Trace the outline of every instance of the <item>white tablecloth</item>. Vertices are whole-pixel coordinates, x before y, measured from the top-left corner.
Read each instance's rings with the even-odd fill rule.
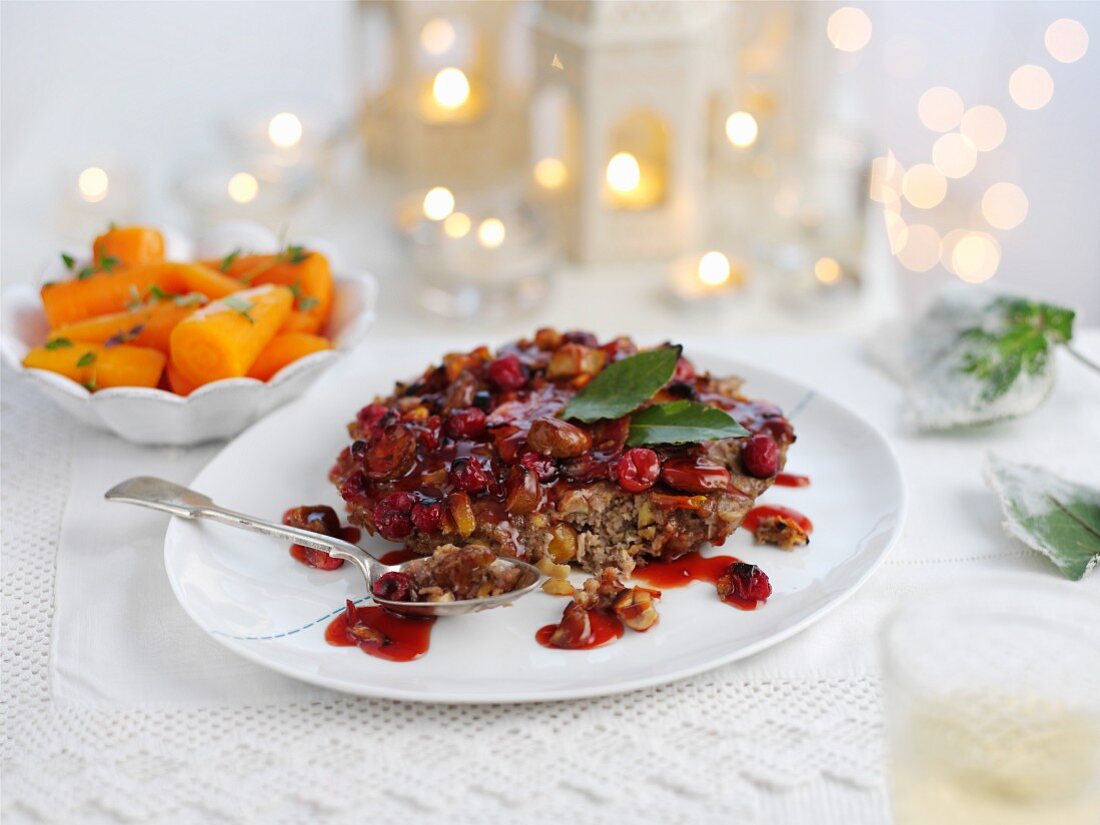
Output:
[[[5,374],[3,385],[3,813],[6,821],[362,821],[437,820],[443,813],[459,822],[610,820],[628,816],[654,822],[880,823],[888,820],[883,761],[881,690],[874,637],[883,616],[901,601],[925,596],[961,574],[1020,569],[1042,577],[1058,576],[1047,562],[1001,533],[999,508],[980,480],[979,463],[986,448],[1095,482],[1095,456],[1100,443],[1100,380],[1063,356],[1057,389],[1039,413],[969,434],[914,437],[899,428],[899,391],[864,362],[852,338],[699,341],[700,345],[791,374],[854,407],[889,434],[901,458],[912,501],[902,542],[863,590],[820,623],[770,652],[673,685],[599,700],[520,706],[429,706],[350,698],[299,685],[234,657],[188,623],[165,583],[159,552],[166,522],[151,514],[102,508],[105,486],[129,475],[151,472],[186,481],[214,451],[135,447],[78,425]],[[1097,355],[1100,336],[1092,332],[1082,346]],[[1076,585],[1100,594],[1100,575]],[[372,357],[370,341],[358,355]]]

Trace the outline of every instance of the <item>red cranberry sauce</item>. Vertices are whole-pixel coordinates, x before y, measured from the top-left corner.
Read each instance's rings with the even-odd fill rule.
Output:
[[[771,587],[766,574],[756,566],[747,564],[734,557],[725,555],[704,558],[697,551],[673,560],[651,562],[634,570],[633,577],[655,587],[665,589],[685,586],[695,581],[713,582],[717,587],[719,598],[724,602],[744,610],[753,610],[771,595]]]
[[[553,644],[552,639],[561,624],[552,624],[541,627],[536,633],[537,642],[546,647],[566,650],[591,649],[609,644],[622,637],[624,630],[623,624],[618,618],[603,611],[593,610],[586,611],[587,623],[583,633],[575,639],[571,639],[568,646]]]
[[[358,646],[364,653],[379,658],[397,662],[411,661],[424,655],[429,649],[430,637],[435,618],[408,618],[397,615],[377,606],[357,606],[349,600],[344,611],[331,621],[326,629],[325,638],[328,643],[335,646]]]
[[[497,522],[538,510],[576,485],[604,481],[616,484],[628,493],[655,492],[676,495],[733,491],[728,470],[703,459],[700,444],[627,449],[628,418],[591,423],[567,422],[558,417],[571,398],[609,363],[637,351],[630,339],[619,338],[602,345],[589,333],[541,329],[534,336],[505,346],[495,354],[485,347],[448,355],[413,381],[397,385],[394,395],[364,407],[348,427],[353,442],[342,451],[330,475],[348,505],[354,521],[392,540],[402,540],[415,530],[428,534],[467,536],[470,522]],[[671,382],[653,399],[658,402],[689,398],[725,409],[746,428],[785,446],[795,438],[789,423],[772,404],[750,401],[737,392],[735,383],[714,378],[682,359]]]
[[[289,509],[283,514],[283,524],[339,538],[352,543],[357,543],[362,535],[358,528],[340,525],[339,519],[333,508],[324,505],[302,506]],[[290,548],[290,555],[298,561],[308,566],[324,570],[335,570],[343,565],[343,560],[331,557],[323,551],[293,543]]]
[[[775,486],[796,487],[806,487],[811,484],[811,480],[809,476],[781,472],[776,475],[774,482]]]
[[[812,533],[813,525],[810,519],[800,512],[791,508],[775,505],[759,505],[749,511],[742,523],[744,529],[751,532],[755,531],[761,519],[770,516],[780,516],[791,520],[798,524],[806,533]]]

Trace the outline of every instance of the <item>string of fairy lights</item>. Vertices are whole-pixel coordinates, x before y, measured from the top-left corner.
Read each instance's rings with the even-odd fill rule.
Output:
[[[931,86],[917,100],[917,115],[922,125],[937,136],[931,144],[930,159],[904,166],[891,150],[872,162],[869,197],[881,205],[891,252],[908,271],[925,272],[939,265],[965,282],[980,283],[994,276],[1001,264],[1001,245],[995,233],[1015,230],[1028,217],[1029,201],[1021,186],[1008,180],[988,185],[977,204],[968,206],[949,197],[952,181],[960,181],[976,169],[981,156],[995,151],[1003,144],[1009,128],[1005,115],[991,104],[968,105],[958,91],[946,86]],[[1007,91],[1013,103],[1024,112],[1038,111],[1052,100],[1055,82],[1048,68],[1031,62],[1017,67],[1007,79]],[[1081,59],[1088,50],[1089,36],[1081,22],[1063,17],[1048,24],[1042,39],[1048,56],[1059,63],[1068,65]],[[846,6],[830,15],[825,32],[836,49],[856,53],[871,41],[873,24],[864,10]],[[930,223],[932,216],[939,218],[938,225],[960,222],[942,231]]]

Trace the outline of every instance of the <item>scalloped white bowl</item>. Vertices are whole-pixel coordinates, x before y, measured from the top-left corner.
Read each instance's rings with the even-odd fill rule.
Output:
[[[126,440],[139,444],[190,445],[234,436],[271,411],[301,395],[324,370],[362,341],[374,319],[378,288],[376,280],[367,272],[346,272],[330,243],[304,237],[294,241],[326,253],[332,263],[336,288],[332,314],[326,334],[333,340],[333,349],[312,354],[285,367],[266,383],[252,378],[225,379],[203,386],[185,398],[160,389],[115,387],[93,393],[68,378],[49,371],[23,368],[22,362],[30,348],[45,342],[48,329],[37,288],[25,283],[4,290],[1,309],[0,352],[6,365],[75,417],[96,427],[108,429]],[[193,241],[171,230],[165,230],[169,259],[218,258],[239,247],[260,253],[277,251],[279,244],[274,234],[256,224],[224,224]],[[52,263],[44,268],[41,280],[58,279],[57,266]]]

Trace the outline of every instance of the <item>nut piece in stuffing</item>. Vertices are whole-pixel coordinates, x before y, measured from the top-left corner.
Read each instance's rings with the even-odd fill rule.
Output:
[[[755,528],[754,533],[756,542],[775,545],[784,550],[790,551],[796,547],[806,545],[809,541],[809,537],[805,529],[794,520],[780,515],[762,517]]]
[[[483,598],[510,592],[515,589],[521,576],[521,570],[517,567],[499,560],[489,548],[483,545],[473,544],[462,547],[448,544],[437,548],[431,557],[415,560],[404,567],[404,573],[412,580],[414,587],[409,601],[439,602]]]

